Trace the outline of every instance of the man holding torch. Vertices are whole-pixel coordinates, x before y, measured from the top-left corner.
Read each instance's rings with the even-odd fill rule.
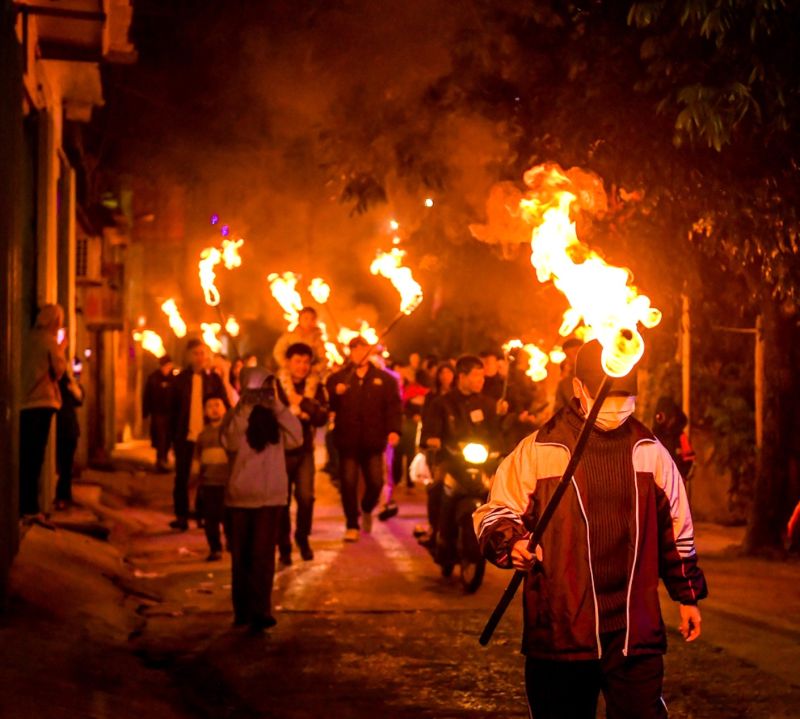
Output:
[[[581,459],[534,552],[528,547],[532,529],[552,498],[604,378],[600,344],[593,340],[579,349],[573,383],[574,399],[537,432],[522,441],[498,469],[488,502],[474,513],[476,532],[485,556],[496,565],[525,572],[523,653],[526,657],[526,689],[531,715],[537,719],[594,719],[599,692],[603,691],[609,718],[659,719],[668,715],[661,693],[666,636],[656,587],[660,576],[673,600],[680,602],[681,632],[687,642],[699,637],[701,617],[697,602],[708,594],[704,576],[697,563],[692,521],[683,482],[669,454],[648,429],[632,417],[637,389],[635,371],[613,381],[609,395],[603,401]]]

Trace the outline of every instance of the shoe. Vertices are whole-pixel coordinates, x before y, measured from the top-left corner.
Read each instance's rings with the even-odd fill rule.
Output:
[[[412,532],[413,536],[417,538],[423,537],[432,533],[429,526],[420,524],[415,526]]]
[[[362,514],[362,531],[367,534],[370,534],[372,529],[372,514],[366,512]]]
[[[277,625],[277,620],[271,615],[267,615],[267,616],[253,620],[250,624],[250,629],[251,633],[256,634],[262,633],[265,630],[273,627]]]
[[[211,551],[205,560],[209,562],[219,561],[222,557],[222,553],[219,551]]]
[[[282,549],[279,552],[279,561],[282,566],[287,567],[292,565],[291,548],[287,551]]]
[[[188,520],[184,518],[177,518],[169,523],[169,527],[176,530],[183,532],[188,530]]]
[[[314,559],[314,554],[307,540],[297,541],[297,545],[300,552],[301,558],[305,561],[310,561]]]
[[[377,516],[379,520],[383,522],[397,515],[399,511],[399,509],[396,503],[392,501],[385,506]]]
[[[250,624],[250,620],[245,617],[234,617],[233,626],[236,627],[241,627]]]
[[[344,538],[344,542],[355,542],[359,541],[360,534],[359,529],[355,528],[349,528],[345,531]]]

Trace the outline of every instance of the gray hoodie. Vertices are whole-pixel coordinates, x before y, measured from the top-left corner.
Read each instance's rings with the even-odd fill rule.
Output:
[[[286,470],[284,451],[301,447],[303,440],[302,426],[300,422],[276,396],[264,388],[264,382],[270,375],[263,368],[243,368],[241,376],[242,393],[239,403],[227,412],[221,427],[222,443],[229,452],[236,453],[226,489],[226,505],[235,508],[257,508],[265,506],[285,506],[288,502],[288,478]],[[256,452],[249,444],[246,438],[246,432],[250,415],[254,407],[259,404],[273,410],[280,426],[280,441],[276,444],[267,446],[260,452]]]

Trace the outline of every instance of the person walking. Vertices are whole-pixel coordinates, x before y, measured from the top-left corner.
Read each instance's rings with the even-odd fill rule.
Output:
[[[150,430],[151,444],[156,450],[156,472],[168,472],[168,453],[171,445],[170,418],[174,388],[174,363],[169,355],[165,355],[158,359],[159,367],[147,379],[143,395],[142,414],[144,419],[150,418]]]
[[[171,528],[183,531],[188,530],[189,506],[189,481],[196,440],[204,427],[204,402],[210,396],[221,398],[227,410],[230,406],[222,381],[218,375],[209,371],[207,348],[201,340],[194,338],[187,343],[188,365],[175,379],[170,416],[170,429],[175,451],[175,477],[173,495],[175,518],[170,524]]]
[[[638,388],[635,372],[614,381],[570,485],[534,553],[527,548],[531,530],[550,500],[602,381],[601,346],[595,339],[583,346],[577,354],[573,387],[574,399],[535,433],[523,440],[498,468],[487,503],[474,513],[475,530],[485,557],[498,566],[525,571],[523,647],[526,689],[530,712],[538,719],[594,719],[600,690],[604,694],[608,718],[662,719],[668,715],[661,691],[666,635],[659,605],[658,578],[663,580],[671,598],[680,603],[681,631],[687,642],[700,637],[701,615],[697,603],[707,595],[706,581],[697,561],[691,515],[682,478],[668,452],[642,423],[631,417]]]
[[[289,346],[286,355],[286,366],[278,374],[278,397],[301,422],[303,430],[303,441],[302,446],[286,451],[286,462],[289,484],[289,502],[282,515],[278,544],[281,564],[288,565],[292,564],[291,521],[291,496],[293,492],[297,506],[296,517],[295,540],[304,562],[312,560],[314,555],[309,542],[313,517],[315,468],[314,461],[314,435],[316,429],[327,424],[328,418],[327,401],[324,388],[316,375],[312,373],[313,350],[307,345],[300,342]]]
[[[259,632],[277,623],[271,611],[271,597],[275,567],[275,550],[281,518],[288,501],[288,480],[284,452],[303,446],[303,430],[300,421],[275,395],[274,376],[257,367],[243,369],[241,375],[242,394],[238,404],[226,413],[221,429],[222,445],[235,456],[226,489],[225,501],[230,521],[230,535],[232,559],[232,595],[235,626],[250,625],[252,631]]]
[[[384,480],[384,453],[387,443],[395,447],[399,441],[402,417],[401,399],[397,382],[390,374],[377,368],[368,360],[371,350],[369,343],[360,335],[349,342],[350,357],[347,365],[329,377],[327,385],[331,411],[335,414],[334,442],[340,454],[342,503],[346,519],[345,541],[358,542],[361,526],[358,519],[361,515],[364,533],[370,533],[372,525],[372,513],[379,500]],[[359,512],[358,493],[359,469],[363,474],[366,486]]]
[[[56,462],[58,474],[54,507],[58,510],[67,510],[73,502],[72,491],[72,480],[74,460],[80,434],[80,427],[76,409],[84,404],[84,389],[68,365],[59,382],[59,387],[62,400],[61,406],[56,413]]]
[[[22,398],[20,415],[19,470],[19,516],[25,521],[38,521],[45,524],[46,520],[40,506],[40,479],[53,417],[62,404],[59,382],[67,367],[65,352],[66,337],[59,338],[59,332],[65,335],[63,326],[64,318],[63,310],[59,304],[47,304],[40,309],[34,326],[29,335],[22,365]]]

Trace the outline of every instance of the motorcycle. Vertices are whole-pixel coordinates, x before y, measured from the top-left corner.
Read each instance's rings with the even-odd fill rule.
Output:
[[[441,488],[442,496],[438,530],[434,537],[419,541],[429,551],[445,577],[451,576],[456,565],[460,566],[460,580],[465,592],[474,593],[480,587],[485,573],[486,561],[481,552],[472,521],[472,513],[486,501],[494,472],[500,456],[498,452],[490,452],[488,447],[480,442],[463,442],[458,444],[458,452],[452,450],[448,453],[450,458],[444,464],[445,470]]]

